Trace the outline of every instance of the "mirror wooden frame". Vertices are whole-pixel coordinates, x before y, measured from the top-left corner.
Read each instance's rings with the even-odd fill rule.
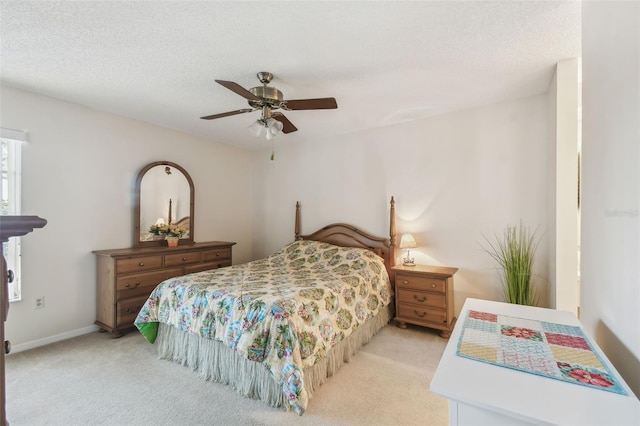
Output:
[[[193,181],[187,171],[182,167],[175,163],[167,161],[158,161],[146,165],[138,174],[135,185],[134,204],[134,247],[142,247],[167,246],[166,240],[140,241],[140,236],[141,232],[140,225],[140,213],[141,185],[144,175],[152,168],[158,166],[170,166],[180,171],[187,180],[190,188],[190,225],[188,237],[179,239],[179,245],[194,244],[195,217],[194,219],[195,191]]]

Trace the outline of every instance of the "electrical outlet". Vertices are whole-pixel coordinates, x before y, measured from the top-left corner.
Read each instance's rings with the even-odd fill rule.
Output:
[[[35,309],[40,309],[44,308],[44,296],[40,296],[35,299]]]

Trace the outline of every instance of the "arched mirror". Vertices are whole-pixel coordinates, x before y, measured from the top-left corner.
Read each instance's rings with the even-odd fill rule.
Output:
[[[179,244],[192,244],[194,232],[194,184],[187,171],[177,164],[166,161],[159,161],[147,165],[139,173],[136,181],[134,207],[134,247],[167,245],[166,236],[173,234],[179,234]]]

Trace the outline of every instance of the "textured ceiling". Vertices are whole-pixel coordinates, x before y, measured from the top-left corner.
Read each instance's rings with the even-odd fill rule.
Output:
[[[248,149],[264,147],[266,142],[251,136],[247,128],[260,114],[256,112],[204,122],[199,117],[248,107],[244,99],[214,82],[214,78],[234,81],[247,88],[259,85],[255,73],[266,70],[276,75],[272,83],[284,93],[285,100],[335,96],[338,110],[285,112],[300,131],[277,137],[283,143],[293,143],[297,140],[323,138],[413,120],[437,114],[546,92],[556,61],[580,56],[580,3],[551,1],[345,2],[268,1],[248,2],[178,1],[43,1],[0,1],[0,77],[4,84],[192,134],[200,137]]]

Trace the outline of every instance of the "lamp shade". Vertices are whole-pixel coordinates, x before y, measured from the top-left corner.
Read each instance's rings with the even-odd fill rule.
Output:
[[[253,135],[257,137],[260,136],[263,127],[264,127],[260,119],[259,119],[255,121],[248,127]]]
[[[417,247],[417,245],[415,240],[412,234],[407,233],[402,235],[400,243],[400,248],[404,249],[407,248],[413,248]]]
[[[266,121],[268,129],[272,134],[274,136],[275,136],[281,132],[283,128],[283,123],[279,121],[272,118],[270,118]]]

